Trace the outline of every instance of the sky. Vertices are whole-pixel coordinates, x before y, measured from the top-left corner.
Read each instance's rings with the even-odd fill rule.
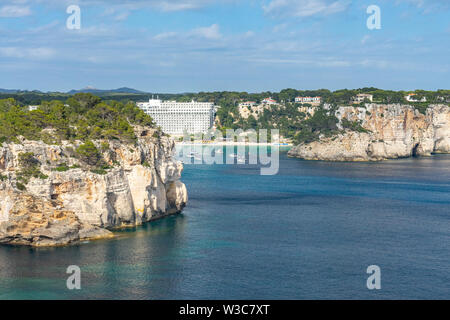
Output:
[[[103,89],[129,87],[145,91],[170,93],[231,90],[252,92],[277,91],[285,88],[306,89],[326,88],[332,90],[347,88],[375,87],[394,90],[437,89],[450,89],[450,0],[179,0],[0,0],[0,88],[49,91],[66,91],[88,87]],[[381,29],[369,29],[366,24],[371,15],[367,10],[372,4],[380,7]],[[71,16],[66,9],[71,5],[80,6],[80,29],[69,29],[66,22]]]

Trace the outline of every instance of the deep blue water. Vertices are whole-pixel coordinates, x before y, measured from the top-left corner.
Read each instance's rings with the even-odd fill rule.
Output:
[[[450,155],[438,155],[428,158],[395,160],[376,163],[344,163],[310,162],[287,158],[282,152],[279,175],[262,177],[257,166],[228,165],[186,165],[182,179],[188,187],[190,201],[183,214],[153,222],[138,228],[121,232],[117,239],[93,242],[61,248],[35,249],[20,247],[0,247],[0,298],[41,299],[98,299],[339,299],[450,299]],[[69,291],[66,287],[66,267],[77,264],[82,269],[82,291]],[[366,268],[373,264],[381,267],[382,290],[371,291],[366,288]]]

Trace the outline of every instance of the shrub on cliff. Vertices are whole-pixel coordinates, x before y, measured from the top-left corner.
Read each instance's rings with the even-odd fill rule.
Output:
[[[35,158],[33,152],[29,152],[25,153],[19,153],[19,162],[20,170],[17,174],[17,178],[18,180],[27,184],[31,177],[43,179],[47,179],[49,176],[44,175],[40,170],[41,163]]]
[[[309,143],[320,139],[320,135],[331,136],[339,132],[337,127],[338,119],[334,115],[330,115],[327,111],[323,109],[319,109],[313,116],[299,124],[298,131],[294,138],[294,139],[297,144],[304,143]]]
[[[89,165],[94,166],[98,165],[102,159],[102,155],[101,154],[92,141],[88,140],[84,144],[79,146],[75,151],[77,157],[82,161]]]
[[[343,118],[341,122],[343,128],[345,129],[349,129],[349,130],[358,132],[362,133],[366,133],[370,132],[370,131],[362,127],[360,123],[356,121],[351,121],[345,118]]]

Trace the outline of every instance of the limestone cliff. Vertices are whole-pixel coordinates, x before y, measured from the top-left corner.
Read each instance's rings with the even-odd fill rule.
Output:
[[[431,105],[424,115],[413,107],[408,105],[398,105],[366,104],[365,107],[339,107],[334,112],[339,121],[338,126],[342,128],[343,119],[359,124],[364,130],[357,131],[345,130],[333,137],[322,137],[319,141],[298,145],[290,150],[289,156],[310,160],[345,161],[374,161],[414,156],[428,156],[434,153],[450,153],[450,107],[446,105]]]
[[[111,229],[127,226],[135,226],[160,217],[181,212],[187,202],[187,191],[185,186],[180,180],[183,165],[172,158],[174,143],[170,138],[155,136],[153,129],[136,128],[137,141],[132,144],[125,144],[115,140],[106,142],[94,141],[109,168],[103,172],[93,172],[75,156],[73,151],[79,143],[64,142],[59,145],[48,145],[40,141],[28,141],[22,139],[20,143],[4,143],[0,148],[0,173],[2,178],[0,182],[0,243],[18,244],[35,246],[62,245],[86,239],[112,237]],[[20,154],[31,153],[39,164],[40,176],[30,178],[25,185],[20,183]],[[58,170],[63,163],[65,170]]]

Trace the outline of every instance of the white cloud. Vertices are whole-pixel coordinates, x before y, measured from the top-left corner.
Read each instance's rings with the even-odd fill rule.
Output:
[[[409,4],[420,9],[421,12],[426,13],[436,12],[442,10],[450,9],[450,1],[448,0],[396,0],[396,5],[404,3]]]
[[[211,40],[216,40],[222,38],[219,28],[219,24],[214,24],[207,27],[202,27],[198,28],[185,32],[181,33],[177,32],[164,32],[157,35],[152,38],[155,40],[164,40],[177,37],[182,38],[203,38]],[[246,33],[246,36],[252,36],[254,33]]]
[[[247,61],[258,63],[269,64],[282,64],[299,65],[319,67],[324,67],[322,68],[330,67],[337,68],[348,67],[353,64],[349,61],[343,60],[331,57],[326,58],[316,57],[314,59],[300,58],[296,59],[274,58],[251,58]]]
[[[338,13],[346,10],[350,4],[351,0],[280,0],[272,0],[268,5],[264,5],[263,9],[266,14],[282,16],[309,17],[319,15],[328,15]]]
[[[283,31],[287,29],[288,25],[287,23],[284,23],[276,25],[273,27],[273,32],[277,33],[278,32]]]
[[[207,39],[217,39],[221,38],[222,35],[220,33],[218,24],[214,24],[208,27],[204,27],[195,29],[190,32],[190,35],[195,36],[203,37]]]
[[[162,1],[154,5],[158,8],[163,11],[179,11],[196,9],[203,6],[204,5],[204,1],[183,1],[179,2],[169,1]]]
[[[110,7],[114,11],[122,9],[129,10],[138,10],[144,8],[151,8],[166,12],[177,11],[192,10],[201,8],[218,3],[237,2],[237,0],[34,0],[40,3],[56,6],[66,6],[69,4],[78,4],[81,6],[102,6],[102,5]],[[17,0],[20,1],[28,1],[26,0]],[[9,0],[10,2],[15,0]]]
[[[129,11],[125,11],[121,13],[119,13],[119,14],[115,16],[114,20],[119,21],[123,21],[127,19],[130,14],[130,12]]]
[[[31,15],[31,11],[29,7],[27,6],[26,6],[7,5],[0,8],[0,17],[7,18],[17,17],[21,17]]]
[[[155,40],[162,40],[175,37],[178,34],[175,32],[164,32],[159,34],[154,37]]]
[[[371,36],[369,35],[364,35],[364,36],[361,40],[361,44],[362,44],[364,45],[369,39],[370,41]]]
[[[43,47],[31,48],[9,47],[0,47],[0,56],[12,58],[18,58],[41,59],[47,59],[52,57],[55,55],[55,51],[51,48]]]

